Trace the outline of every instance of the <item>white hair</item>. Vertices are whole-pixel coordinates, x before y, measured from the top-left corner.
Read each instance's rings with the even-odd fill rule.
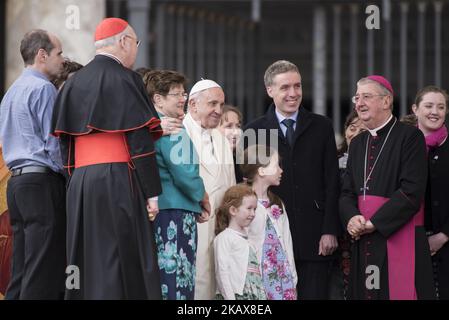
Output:
[[[205,91],[206,90],[202,90],[202,91],[196,92],[190,95],[189,96],[189,101],[192,100],[198,101],[200,96],[203,91]]]
[[[99,40],[94,43],[95,47],[96,50],[113,45],[118,41],[125,35],[127,35],[129,31],[129,30],[127,26],[122,32],[116,35],[112,36],[111,37]]]
[[[373,80],[368,78],[369,77],[366,77],[361,79],[357,82],[357,86],[365,84],[375,84],[380,90],[382,95],[389,96],[391,97],[390,101],[391,101],[390,105],[390,109],[393,110],[393,100],[394,98],[392,93],[385,87],[376,81]]]
[[[382,94],[388,96],[393,96],[391,92],[386,88],[382,85],[376,81],[370,79],[366,77],[361,79],[357,82],[357,86],[370,83],[373,84],[374,84],[380,89]]]

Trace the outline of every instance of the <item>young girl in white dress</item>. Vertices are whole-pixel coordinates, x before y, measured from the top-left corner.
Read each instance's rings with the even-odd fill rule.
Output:
[[[257,200],[256,195],[249,186],[243,184],[234,186],[227,190],[221,204],[216,213],[216,238],[214,239],[215,269],[217,288],[217,299],[234,300],[265,300],[266,298],[260,270],[259,261],[254,249],[248,240],[247,229],[254,218],[257,205]]]

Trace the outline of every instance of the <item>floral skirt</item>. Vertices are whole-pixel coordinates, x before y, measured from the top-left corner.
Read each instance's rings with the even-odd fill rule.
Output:
[[[297,300],[297,295],[296,288],[294,283],[293,274],[285,252],[274,227],[269,217],[267,217],[267,221],[265,233],[265,240],[263,245],[262,262],[262,273],[263,281],[268,300]]]
[[[154,222],[154,231],[156,239],[158,258],[158,263],[160,270],[162,297],[165,300],[194,300],[195,267],[197,244],[197,227],[194,213],[178,209],[162,209],[158,214]]]
[[[250,247],[249,253],[249,257],[247,273],[244,287],[242,295],[236,294],[235,295],[236,300],[265,300],[267,299],[262,279],[260,272],[258,260],[254,250]],[[219,300],[223,300],[223,296],[221,294],[217,294],[216,299]]]

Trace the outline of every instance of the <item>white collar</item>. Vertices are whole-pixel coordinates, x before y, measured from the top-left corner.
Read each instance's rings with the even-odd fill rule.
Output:
[[[386,122],[380,126],[374,129],[368,129],[368,128],[366,129],[370,132],[371,136],[377,136],[377,132],[386,126],[390,121],[393,117],[393,115],[390,115],[390,116]]]
[[[112,54],[103,52],[99,52],[101,53],[97,53],[97,55],[101,55],[109,57],[115,60],[120,64],[123,65],[122,61],[116,56]]]
[[[227,229],[232,232],[243,238],[248,239],[248,235],[247,232],[245,233],[240,232],[231,228],[229,226],[225,229]]]
[[[189,111],[186,116],[190,118],[189,121],[193,123],[193,127],[194,126],[196,131],[201,132],[201,135],[206,135],[211,136],[211,130],[213,129],[207,129],[202,127],[199,122],[194,119],[190,113]]]

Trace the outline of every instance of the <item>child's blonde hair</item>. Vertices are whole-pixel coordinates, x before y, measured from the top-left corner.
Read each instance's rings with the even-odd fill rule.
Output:
[[[251,196],[257,197],[254,191],[246,184],[239,184],[229,188],[225,193],[222,201],[220,206],[216,210],[216,217],[215,234],[217,235],[229,226],[230,216],[229,211],[231,207],[237,208],[241,206],[244,197]]]

